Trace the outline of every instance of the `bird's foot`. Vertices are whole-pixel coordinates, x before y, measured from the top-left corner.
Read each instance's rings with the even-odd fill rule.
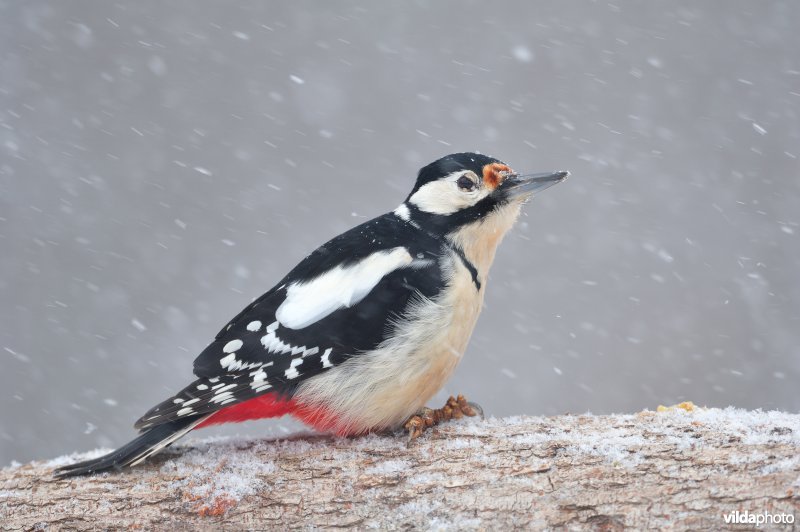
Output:
[[[438,409],[432,409],[424,406],[419,412],[407,420],[403,426],[408,433],[409,443],[424,433],[428,428],[445,421],[452,419],[460,419],[465,416],[471,417],[479,415],[483,418],[483,410],[478,404],[467,401],[463,395],[459,395],[455,398],[451,396],[443,407]]]

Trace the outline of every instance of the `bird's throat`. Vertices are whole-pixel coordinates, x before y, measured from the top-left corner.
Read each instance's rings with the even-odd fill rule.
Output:
[[[460,227],[456,230],[446,235],[446,240],[462,251],[468,262],[472,264],[477,271],[477,276],[480,283],[484,283],[494,259],[498,245],[514,224],[519,215],[521,204],[515,203],[504,207],[488,216],[477,221]]]

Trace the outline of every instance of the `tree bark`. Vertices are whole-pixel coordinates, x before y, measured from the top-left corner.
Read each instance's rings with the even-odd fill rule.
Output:
[[[699,409],[606,416],[520,417],[488,420],[464,419],[437,426],[407,447],[404,436],[377,435],[348,439],[306,434],[286,440],[197,441],[164,452],[146,464],[120,473],[55,481],[50,470],[67,462],[66,458],[9,468],[0,472],[0,529],[177,529],[252,530],[310,528],[448,529],[575,528],[610,530],[626,528],[743,529],[742,525],[726,524],[724,514],[735,511],[796,517],[800,503],[800,415],[736,410]],[[766,523],[761,529],[788,527]]]

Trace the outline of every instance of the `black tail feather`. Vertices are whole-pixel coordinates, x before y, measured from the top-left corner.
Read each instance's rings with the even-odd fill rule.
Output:
[[[158,452],[169,445],[204,420],[207,416],[193,416],[185,419],[180,419],[156,426],[116,450],[101,457],[57,468],[54,473],[57,478],[65,478],[112,470],[120,470],[126,466],[133,465]]]

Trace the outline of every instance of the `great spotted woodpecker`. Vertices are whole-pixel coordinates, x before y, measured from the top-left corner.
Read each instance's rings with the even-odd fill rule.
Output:
[[[520,176],[500,160],[476,153],[457,153],[442,158],[422,168],[410,194],[398,208],[335,237],[302,260],[284,279],[234,317],[194,361],[195,381],[142,416],[134,426],[143,433],[125,446],[99,458],[59,468],[56,475],[66,477],[137,465],[197,427],[290,414],[320,430],[349,435],[407,427],[412,437],[440,419],[476,413],[460,396],[435,412],[422,407],[442,387],[463,355],[482,306],[488,273],[498,244],[517,219],[522,204],[535,193],[566,179],[568,171]]]

